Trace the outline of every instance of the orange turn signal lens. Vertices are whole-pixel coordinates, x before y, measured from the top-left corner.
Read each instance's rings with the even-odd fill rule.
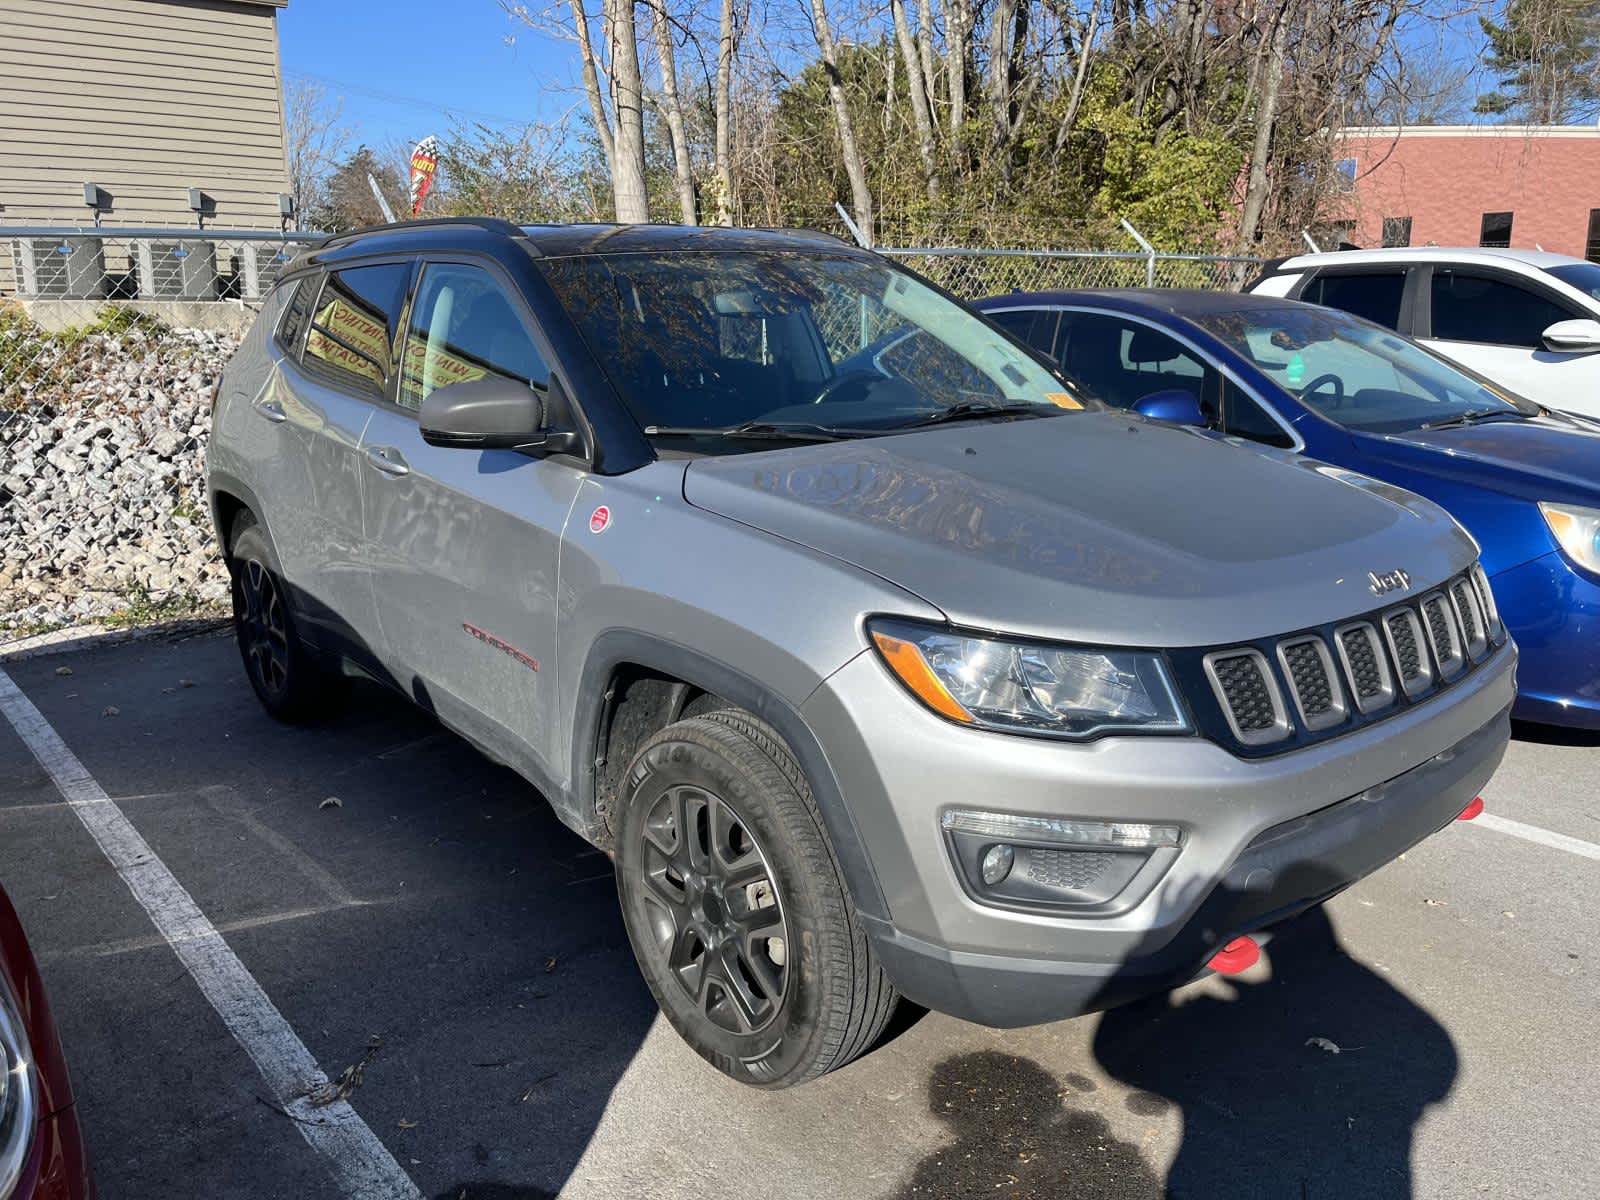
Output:
[[[949,692],[928,665],[918,648],[912,643],[875,630],[871,635],[879,651],[890,668],[906,687],[930,708],[944,716],[963,723],[973,723],[973,717]]]

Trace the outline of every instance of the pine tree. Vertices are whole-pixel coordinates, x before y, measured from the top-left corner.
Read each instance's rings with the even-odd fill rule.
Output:
[[[1600,101],[1600,4],[1593,0],[1508,0],[1498,23],[1487,18],[1479,18],[1489,49],[1484,63],[1496,76],[1500,89],[1480,96],[1474,109],[1479,114],[1516,116],[1530,124],[1559,124],[1593,116]]]

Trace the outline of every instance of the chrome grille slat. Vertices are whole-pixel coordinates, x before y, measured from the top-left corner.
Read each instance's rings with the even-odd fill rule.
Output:
[[[1378,711],[1394,702],[1395,691],[1389,666],[1378,631],[1370,623],[1360,622],[1342,627],[1335,634],[1337,648],[1358,710],[1364,714]]]
[[[1463,636],[1467,655],[1474,660],[1481,658],[1488,648],[1488,641],[1485,631],[1485,622],[1480,609],[1475,588],[1466,577],[1461,577],[1449,584],[1449,591]]]
[[[1231,729],[1240,742],[1251,746],[1267,744],[1288,736],[1290,729],[1286,711],[1270,667],[1264,655],[1250,647],[1206,655],[1204,666]]]
[[[1443,593],[1435,592],[1423,598],[1420,605],[1429,641],[1442,678],[1447,680],[1460,673],[1466,661],[1452,608]]]
[[[1321,638],[1315,635],[1283,640],[1278,644],[1277,652],[1302,722],[1309,731],[1319,731],[1340,723],[1346,715],[1344,696],[1336,674],[1331,656]]]

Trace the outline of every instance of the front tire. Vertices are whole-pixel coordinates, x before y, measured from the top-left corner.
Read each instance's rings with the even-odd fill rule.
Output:
[[[848,895],[804,775],[776,732],[746,712],[727,709],[678,722],[655,735],[638,751],[622,789],[616,875],[626,927],[644,977],[669,1021],[696,1051],[734,1080],[777,1089],[801,1083],[849,1062],[877,1041],[894,1009],[898,996],[878,965]]]
[[[274,718],[289,723],[300,723],[320,715],[326,709],[332,682],[297,635],[285,585],[271,546],[255,519],[245,512],[236,523],[229,554],[235,636],[249,681],[262,705]]]

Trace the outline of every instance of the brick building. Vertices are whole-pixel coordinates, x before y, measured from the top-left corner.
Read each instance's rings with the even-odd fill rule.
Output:
[[[1347,239],[1361,247],[1419,245],[1536,247],[1600,261],[1600,128],[1585,126],[1416,126],[1349,128],[1342,131],[1339,168],[1352,192]]]

